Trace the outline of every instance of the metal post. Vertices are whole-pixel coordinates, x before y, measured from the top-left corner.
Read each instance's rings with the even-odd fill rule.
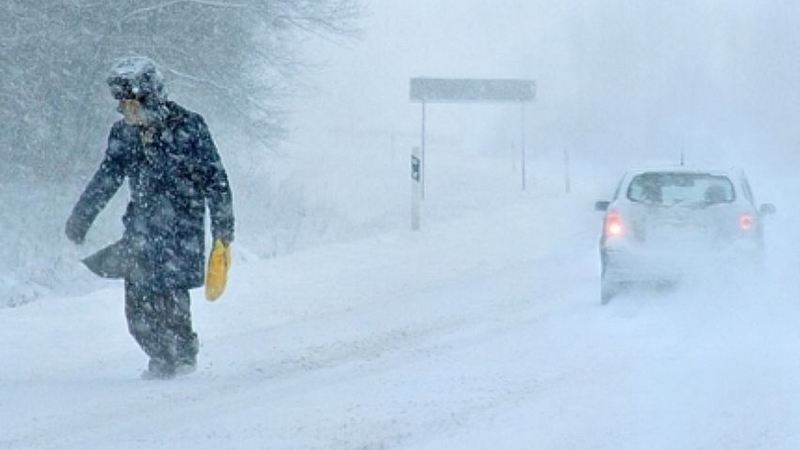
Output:
[[[421,170],[420,174],[421,194],[421,199],[424,200],[425,198],[425,188],[426,156],[426,102],[422,100],[422,113],[421,136]]]
[[[526,125],[525,102],[520,102],[521,108],[521,112],[520,116],[521,122],[521,161],[522,183],[522,190],[525,191],[526,189]]]
[[[517,148],[516,141],[512,139],[510,145],[511,160],[512,166],[511,165],[512,173],[512,174],[516,173],[517,167]]]

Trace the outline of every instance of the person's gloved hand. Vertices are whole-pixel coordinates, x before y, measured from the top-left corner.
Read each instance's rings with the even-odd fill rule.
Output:
[[[209,259],[206,280],[206,298],[210,301],[215,301],[221,296],[225,289],[226,285],[228,272],[231,265],[231,253],[230,244],[217,239],[214,243]]]
[[[82,244],[84,240],[87,231],[85,228],[75,216],[70,216],[66,224],[65,229],[65,234],[69,240],[76,244]]]

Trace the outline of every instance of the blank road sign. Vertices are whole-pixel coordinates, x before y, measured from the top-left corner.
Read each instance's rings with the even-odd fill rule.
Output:
[[[430,78],[411,78],[410,83],[410,98],[412,102],[437,103],[476,103],[519,102],[530,101],[535,98],[536,90],[535,82],[531,80],[499,79],[452,79]]]

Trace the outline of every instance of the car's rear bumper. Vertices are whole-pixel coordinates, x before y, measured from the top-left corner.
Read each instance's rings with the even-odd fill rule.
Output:
[[[621,282],[650,282],[669,281],[691,277],[699,277],[749,270],[761,264],[762,256],[762,248],[757,241],[741,239],[730,243],[722,247],[705,249],[667,248],[656,248],[639,245],[622,244],[610,245],[601,248],[601,261],[603,268],[603,279]]]

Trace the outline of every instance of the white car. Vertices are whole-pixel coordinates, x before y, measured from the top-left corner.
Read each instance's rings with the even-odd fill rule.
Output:
[[[594,209],[605,212],[600,240],[601,276],[601,299],[603,304],[634,283],[670,282],[679,279],[702,264],[706,267],[732,261],[759,264],[763,254],[763,216],[775,213],[775,206],[768,203],[757,206],[747,179],[741,170],[707,170],[679,167],[631,171],[623,176],[611,201],[598,201]]]

